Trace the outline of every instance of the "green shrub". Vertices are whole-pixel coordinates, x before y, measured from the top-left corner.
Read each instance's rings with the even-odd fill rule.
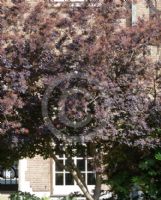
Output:
[[[23,192],[20,191],[13,193],[10,195],[10,200],[42,200],[38,197],[37,197],[34,195],[27,192]]]
[[[141,186],[147,200],[161,200],[161,186],[160,188],[161,182],[161,155],[160,150],[155,150],[154,152],[150,152],[149,154],[144,156],[142,160],[139,162],[138,167],[140,171],[140,173],[138,176],[134,176],[132,179],[132,181],[133,183]]]
[[[41,200],[50,200],[50,198],[48,197],[42,197]]]
[[[130,200],[130,194],[132,190],[133,186],[138,186],[144,194],[144,200],[161,200],[161,149],[152,149],[154,150],[145,149],[141,151],[136,148],[131,148],[124,145],[119,145],[114,148],[108,153],[106,163],[108,163],[107,171],[108,179],[104,182],[111,186],[111,192],[113,192],[114,196],[117,196],[116,200]]]
[[[60,198],[59,200],[76,200],[78,196],[79,197],[83,197],[83,195],[78,192],[73,192],[75,193],[71,193],[68,195]]]

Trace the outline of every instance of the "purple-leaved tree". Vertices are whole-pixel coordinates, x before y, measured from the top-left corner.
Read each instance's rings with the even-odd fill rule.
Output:
[[[117,144],[123,144],[141,149],[159,147],[161,140],[161,95],[160,91],[161,75],[159,58],[155,63],[151,58],[150,50],[152,46],[158,45],[161,39],[161,25],[158,11],[150,21],[139,20],[134,26],[122,26],[121,20],[130,18],[127,4],[131,2],[108,0],[82,3],[74,6],[69,2],[56,5],[41,1],[33,6],[24,1],[6,1],[0,0],[0,7],[0,124],[0,147],[1,151],[0,160],[2,164],[9,165],[11,161],[26,157],[32,157],[36,154],[40,154],[46,158],[51,157],[60,164],[56,155],[65,154],[69,162],[63,167],[70,172],[88,200],[99,199],[101,191],[101,185],[105,168],[104,159],[110,148]],[[93,158],[93,168],[96,173],[96,184],[94,194],[90,194],[78,168],[73,164],[72,155],[81,155],[88,157],[89,153]],[[152,6],[147,0],[147,5]]]

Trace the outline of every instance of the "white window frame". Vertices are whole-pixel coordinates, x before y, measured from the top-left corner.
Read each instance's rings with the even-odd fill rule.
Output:
[[[77,185],[75,181],[74,180],[74,185],[65,185],[65,174],[67,173],[64,169],[63,172],[59,171],[56,171],[56,164],[57,163],[53,162],[53,167],[52,165],[53,174],[52,172],[53,176],[52,178],[53,182],[53,195],[56,196],[65,196],[75,192],[78,192],[82,194],[82,192],[78,185]],[[88,161],[89,160],[93,159],[90,157],[86,158],[80,157],[72,157],[73,161],[74,159],[74,164],[76,164],[78,159],[79,160],[85,159],[85,171],[80,171],[83,173],[85,173],[85,181],[87,184],[87,175],[90,173],[94,174],[94,171],[87,171],[87,167]],[[58,173],[62,173],[63,175],[63,185],[56,185],[56,174]],[[92,194],[92,192],[94,189],[95,185],[88,185],[88,189]],[[63,160],[63,164],[66,159],[65,155],[61,156],[63,157],[58,157],[58,159]]]

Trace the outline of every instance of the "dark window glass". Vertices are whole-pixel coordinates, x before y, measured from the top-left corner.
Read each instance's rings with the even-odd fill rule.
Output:
[[[74,185],[74,180],[71,174],[70,173],[66,173],[65,176],[65,184],[68,185]]]
[[[56,164],[56,171],[63,171],[63,166],[62,168],[63,162],[63,160],[59,160],[60,165],[59,166],[56,162],[55,166]]]
[[[60,158],[63,158],[63,153],[61,153],[57,156]]]
[[[77,160],[77,166],[80,171],[85,171],[85,160],[83,159],[79,159],[81,160]]]
[[[61,173],[56,173],[56,185],[63,185],[63,174]]]
[[[88,160],[87,167],[87,171],[93,171],[93,164],[92,160]]]
[[[94,156],[93,155],[93,149],[92,144],[88,143],[87,146],[87,155],[90,157]]]
[[[93,173],[88,173],[87,176],[87,184],[90,185],[95,185],[95,174]]]

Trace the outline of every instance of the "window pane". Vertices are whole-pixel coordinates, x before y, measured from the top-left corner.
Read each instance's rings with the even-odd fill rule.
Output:
[[[88,157],[93,157],[94,155],[94,153],[93,144],[89,143],[87,145],[87,153]]]
[[[81,160],[77,160],[77,166],[80,171],[85,171],[85,160],[83,159],[79,159]]]
[[[68,185],[74,185],[74,181],[72,175],[70,173],[66,173],[65,176],[65,184]]]
[[[88,159],[87,168],[88,171],[93,171],[93,161],[92,163],[93,160],[91,158],[89,161]]]
[[[55,162],[56,167],[56,171],[63,171],[63,167],[62,166],[63,164],[63,160],[59,160],[59,162],[61,165],[61,166],[56,163]]]
[[[93,173],[88,173],[87,176],[87,184],[90,185],[95,185],[95,174]]]
[[[58,157],[61,158],[65,157],[64,156],[64,154],[63,153],[59,153]]]
[[[56,173],[56,185],[63,185],[63,173]]]

